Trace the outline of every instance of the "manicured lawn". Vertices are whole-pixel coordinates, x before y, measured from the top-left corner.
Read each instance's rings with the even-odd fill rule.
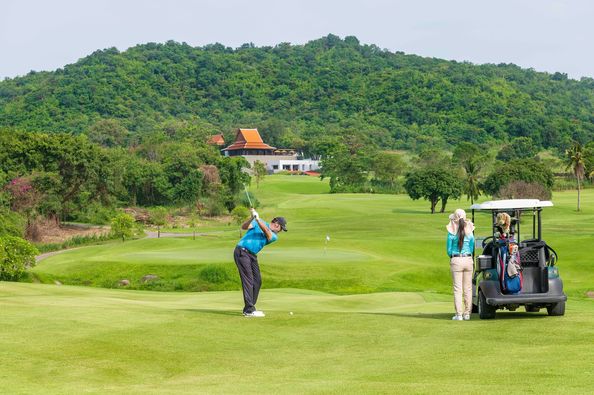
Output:
[[[301,288],[340,294],[364,293],[383,291],[431,291],[449,293],[450,280],[445,252],[445,226],[449,213],[458,207],[468,208],[470,204],[465,200],[449,202],[446,213],[429,214],[427,201],[411,201],[406,195],[328,194],[328,185],[316,178],[300,176],[275,176],[266,178],[258,190],[253,186],[252,191],[262,203],[260,214],[268,220],[277,215],[286,216],[290,232],[280,234],[280,241],[268,247],[261,254],[260,262],[266,288]],[[201,225],[200,232],[206,236],[178,238],[146,239],[84,248],[63,253],[44,260],[33,271],[34,276],[43,282],[52,283],[57,280],[65,284],[117,287],[120,279],[129,279],[131,288],[161,290],[237,290],[240,286],[232,258],[233,248],[239,237],[237,226],[208,222]],[[594,189],[582,192],[582,212],[575,212],[576,192],[555,193],[555,207],[544,211],[544,236],[560,255],[559,266],[568,293],[572,296],[582,296],[594,287],[594,271],[589,270],[594,254]],[[477,236],[489,233],[489,215],[477,215]],[[158,275],[160,280],[143,285],[140,280],[146,274]],[[531,228],[525,220],[523,230]]]
[[[251,188],[263,205],[259,211],[264,218],[285,215],[290,230],[260,254],[264,285],[258,305],[268,315],[262,319],[241,317],[241,288],[231,254],[238,237],[237,227],[211,223],[199,229],[206,237],[147,239],[82,248],[50,257],[33,270],[34,278],[51,284],[0,283],[0,393],[124,393],[128,394],[207,393],[495,393],[579,394],[592,392],[594,379],[594,300],[585,295],[594,288],[594,190],[582,192],[582,213],[575,212],[576,192],[555,193],[553,200],[556,206],[544,212],[544,236],[560,254],[559,266],[569,298],[565,317],[548,317],[546,313],[498,312],[496,320],[451,322],[453,308],[444,233],[449,211],[470,206],[467,201],[449,202],[447,213],[430,215],[426,201],[412,202],[406,195],[327,195],[327,183],[309,177],[268,177],[259,189]],[[132,288],[179,292],[155,292],[114,288],[122,278],[130,279]],[[488,233],[488,216],[477,217],[477,235]],[[140,278],[147,274],[157,274],[161,279],[142,285]],[[67,284],[90,285],[94,287],[52,285],[55,280]],[[182,290],[208,290],[212,292],[186,292]]]
[[[549,317],[544,313],[500,313],[495,321],[452,322],[450,296],[431,293],[379,293],[340,296],[304,290],[280,289],[263,291],[260,307],[268,313],[264,319],[243,318],[237,311],[239,292],[176,293],[114,290],[33,284],[0,283],[0,324],[2,331],[0,354],[0,393],[124,393],[128,394],[167,393],[528,393],[591,393],[593,378],[594,300],[571,299],[565,317]],[[516,379],[510,391],[510,379]]]

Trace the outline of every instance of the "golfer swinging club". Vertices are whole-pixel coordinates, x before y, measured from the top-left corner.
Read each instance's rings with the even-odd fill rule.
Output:
[[[252,207],[251,210],[252,217],[243,223],[241,228],[248,231],[241,239],[234,250],[234,259],[240,275],[242,284],[244,302],[243,315],[247,317],[263,317],[266,315],[261,311],[256,310],[256,304],[262,281],[257,256],[264,246],[274,242],[278,239],[277,233],[282,230],[287,231],[285,218],[281,217],[275,217],[269,224],[259,218],[258,214]]]

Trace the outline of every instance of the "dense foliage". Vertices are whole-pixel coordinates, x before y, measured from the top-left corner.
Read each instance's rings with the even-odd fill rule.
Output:
[[[303,45],[282,44],[258,48],[250,44],[234,49],[217,44],[197,48],[174,42],[141,44],[122,52],[114,48],[102,50],[54,72],[31,72],[27,76],[0,81],[0,126],[16,127],[28,131],[87,133],[93,141],[105,146],[134,145],[139,138],[162,128],[163,123],[194,119],[208,132],[224,132],[227,140],[232,138],[232,130],[240,125],[260,128],[265,140],[274,146],[310,149],[315,138],[325,135],[329,128],[357,130],[369,136],[381,148],[417,149],[425,146],[444,147],[462,141],[495,143],[501,145],[516,137],[530,138],[537,147],[557,147],[562,152],[575,140],[583,144],[594,139],[594,80],[586,77],[577,82],[560,73],[551,74],[522,69],[512,64],[477,65],[389,52],[372,45],[361,45],[356,38],[329,35]],[[184,197],[200,186],[191,174],[176,193]],[[159,178],[149,164],[143,162],[142,173]],[[154,188],[154,198],[161,200],[164,189]]]
[[[515,181],[523,181],[527,183],[535,183],[543,186],[549,191],[553,187],[554,179],[553,174],[549,168],[542,162],[532,159],[518,159],[507,163],[503,162],[497,163],[493,172],[486,177],[481,186],[484,191],[491,195],[497,195],[500,189]]]
[[[114,217],[111,223],[111,231],[114,236],[122,239],[122,241],[133,236],[134,218],[130,215],[125,213],[121,213]]]
[[[0,237],[0,280],[18,280],[28,268],[35,266],[36,262],[35,257],[39,252],[32,244],[22,238],[8,235],[4,235],[3,237]]]
[[[123,205],[155,205],[162,204],[200,207],[201,214],[209,215],[220,206],[230,211],[235,205],[238,193],[250,177],[240,170],[246,163],[242,157],[226,158],[221,156],[216,149],[205,144],[203,139],[180,138],[176,141],[167,140],[157,133],[143,136],[133,148],[106,148],[92,142],[84,135],[73,136],[61,133],[52,134],[19,132],[0,128],[0,174],[2,178],[0,189],[0,202],[25,218],[28,225],[39,216],[64,220],[89,220],[96,223],[107,223],[115,213],[107,209]],[[14,234],[19,224],[7,218],[0,222],[0,228],[7,228],[6,233]]]
[[[404,186],[411,199],[416,200],[422,198],[429,201],[431,213],[434,213],[438,202],[441,201],[441,207],[440,212],[444,212],[449,198],[457,199],[462,195],[463,189],[463,181],[450,169],[446,169],[427,167],[429,168],[418,169],[407,174]]]

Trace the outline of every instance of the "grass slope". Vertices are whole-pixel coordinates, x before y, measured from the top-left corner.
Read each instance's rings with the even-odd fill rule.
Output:
[[[238,292],[174,293],[114,290],[80,287],[9,283],[0,283],[0,324],[2,331],[0,393],[97,393],[158,394],[179,393],[538,393],[586,393],[591,391],[594,378],[592,362],[594,327],[594,300],[571,300],[565,317],[548,317],[543,313],[500,313],[496,321],[451,322],[451,300],[450,296],[424,293],[381,293],[338,296],[314,291],[282,289],[264,291],[261,306],[269,314],[263,319],[244,318],[237,313]]]
[[[265,219],[282,214],[288,219],[289,232],[281,234],[280,241],[264,249],[260,259],[265,288],[300,288],[342,294],[394,291],[419,291],[450,292],[450,278],[445,250],[445,226],[449,212],[458,207],[469,207],[466,200],[449,202],[447,213],[429,214],[427,201],[411,201],[406,195],[328,194],[328,184],[315,178],[294,176],[273,176],[267,178],[254,192],[263,205],[259,211]],[[63,253],[44,260],[32,272],[42,282],[52,283],[55,279],[65,283],[117,288],[118,280],[130,279],[132,288],[160,290],[235,290],[241,287],[231,253],[238,238],[237,226],[203,224],[199,232],[208,234],[193,240],[189,238],[147,239],[83,248]],[[544,211],[544,236],[560,255],[559,267],[569,296],[582,296],[594,287],[594,271],[590,270],[594,253],[594,189],[582,192],[582,212],[575,212],[576,192],[554,193],[555,207]],[[489,216],[480,214],[477,218],[477,236],[489,232]],[[155,274],[161,278],[157,281],[142,285],[140,280],[145,274]],[[326,247],[325,236],[331,236]]]
[[[593,191],[583,192],[583,213],[575,212],[575,193],[558,193],[554,195],[555,207],[545,212],[545,235],[559,252],[561,270],[569,298],[565,317],[548,317],[546,313],[502,312],[492,321],[453,322],[448,267],[444,252],[444,228],[448,214],[429,215],[427,202],[412,202],[406,196],[328,195],[325,183],[307,177],[269,177],[256,193],[264,205],[260,212],[267,218],[280,212],[288,218],[290,231],[261,254],[265,285],[258,306],[268,313],[265,319],[251,319],[240,316],[241,295],[231,253],[237,238],[236,228],[204,225],[209,236],[197,238],[150,239],[83,248],[47,258],[34,271],[40,279],[112,287],[120,277],[130,278],[140,288],[139,277],[150,272],[162,277],[153,289],[222,289],[216,292],[156,292],[0,282],[0,393],[20,394],[111,393],[141,394],[196,393],[500,393],[579,394],[592,392],[594,343],[594,300],[583,296],[594,284],[591,260],[594,234]],[[488,226],[486,216],[477,219],[478,232]],[[466,201],[450,203],[449,209],[468,206]],[[327,233],[332,237],[325,253],[323,244]]]

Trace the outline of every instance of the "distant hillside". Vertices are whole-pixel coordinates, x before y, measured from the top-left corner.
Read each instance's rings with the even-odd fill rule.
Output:
[[[174,42],[139,45],[121,53],[115,48],[102,50],[54,72],[33,72],[25,76],[0,82],[0,125],[28,131],[66,131],[74,134],[86,132],[101,119],[115,120],[133,134],[151,131],[168,119],[199,119],[211,129],[223,131],[228,135],[235,126],[258,127],[270,144],[305,144],[314,137],[326,133],[349,129],[365,133],[383,148],[419,148],[423,146],[445,147],[463,140],[476,142],[502,140],[518,136],[529,136],[541,147],[564,147],[574,138],[583,142],[594,140],[594,79],[571,80],[561,73],[550,74],[523,69],[514,65],[476,65],[389,52],[372,45],[361,45],[355,37],[340,38],[330,35],[303,45],[278,44],[274,47],[254,47],[248,44],[234,50],[218,44],[197,48]]]

